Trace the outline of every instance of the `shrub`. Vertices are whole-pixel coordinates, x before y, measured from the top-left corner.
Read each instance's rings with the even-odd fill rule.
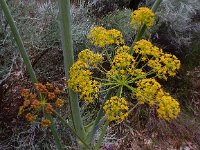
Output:
[[[185,0],[181,0],[177,1],[178,0],[173,0],[167,1],[169,0],[163,0],[163,1],[160,6],[161,6],[158,12],[157,13],[159,17],[159,21],[160,27],[156,32],[159,32],[158,36],[163,40],[166,42],[165,46],[169,45],[173,45],[175,47],[180,50],[181,49],[187,50],[192,43],[193,43],[196,36],[199,33],[200,29],[200,23],[198,19],[194,19],[195,14],[197,17],[200,6],[200,4],[198,0],[190,1]],[[199,35],[198,37],[197,36],[198,40],[200,39]],[[151,4],[152,1],[147,2]]]

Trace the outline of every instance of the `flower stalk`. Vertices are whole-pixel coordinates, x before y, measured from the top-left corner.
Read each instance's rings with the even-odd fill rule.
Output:
[[[70,6],[70,1],[68,0],[59,0],[59,7],[60,21],[60,25],[62,44],[64,60],[64,63],[66,79],[68,80],[69,76],[69,72],[70,68],[74,62],[73,47],[72,39],[71,26]],[[77,94],[70,89],[68,89],[70,105],[72,118],[74,128],[78,135],[83,139],[84,139],[85,135],[85,133],[83,125],[81,118],[79,105],[78,98]]]

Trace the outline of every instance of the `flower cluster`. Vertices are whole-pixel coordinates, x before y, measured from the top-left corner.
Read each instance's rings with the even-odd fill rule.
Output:
[[[137,41],[133,48],[133,49],[136,54],[140,54],[141,56],[141,61],[146,62],[147,62],[147,66],[151,67],[155,73],[156,73],[159,78],[167,79],[167,76],[175,76],[180,67],[180,60],[177,59],[177,57],[171,54],[164,53],[162,50],[155,46],[150,42],[142,39],[143,40]]]
[[[168,121],[172,119],[175,119],[178,115],[180,112],[180,107],[178,102],[168,94],[165,95],[160,99],[159,108],[157,109],[158,117],[164,119]]]
[[[39,83],[35,83],[35,87],[37,91],[37,92],[41,93],[37,96],[34,92],[33,94],[29,89],[23,89],[21,93],[22,98],[23,96],[24,101],[22,106],[20,106],[19,113],[20,116],[22,113],[26,113],[25,117],[27,120],[27,121],[31,122],[35,121],[38,117],[39,113],[44,111],[47,114],[51,114],[54,110],[54,109],[62,107],[64,105],[64,101],[61,99],[59,97],[61,91],[57,88],[55,88],[52,84],[47,82],[46,84]],[[41,125],[45,127],[50,125],[51,123],[51,121],[47,119],[42,119],[41,124]]]
[[[138,100],[140,104],[148,103],[151,106],[155,105],[159,99],[156,97],[159,95],[164,92],[163,91],[161,88],[161,85],[154,79],[142,79],[137,82],[137,88],[135,92],[137,100]]]
[[[106,119],[108,119],[110,121],[114,121],[118,122],[122,121],[126,119],[128,115],[128,102],[123,98],[119,98],[121,97],[113,96],[115,97],[111,97],[111,99],[106,101],[103,107],[104,110],[106,115]]]
[[[175,76],[177,72],[180,68],[180,60],[178,60],[176,56],[171,54],[161,54],[163,55],[158,58],[149,60],[148,62],[148,66],[154,69],[152,70],[155,72],[156,72],[158,77],[167,80],[167,76]]]
[[[100,54],[96,54],[91,51],[92,50],[86,49],[84,50],[82,50],[78,55],[78,59],[86,63],[92,65],[90,66],[94,66],[102,62],[103,60],[103,56]]]
[[[92,80],[92,73],[89,69],[89,65],[86,63],[80,60],[79,60],[75,62],[70,69],[70,73],[69,71],[70,77],[68,81],[68,87],[76,92],[80,93],[80,97],[82,100],[83,98],[85,102],[93,102],[93,99],[98,97],[98,93],[100,86],[99,82],[95,80]]]
[[[111,70],[107,72],[107,77],[110,78],[124,79],[128,77],[128,74],[130,74],[134,72],[135,70],[135,60],[133,56],[126,52],[118,52],[114,57],[111,68]]]
[[[136,25],[139,27],[141,27],[144,23],[149,29],[152,25],[153,26],[154,21],[154,17],[155,15],[149,8],[145,7],[140,7],[139,9],[134,11],[131,15],[131,24],[135,24]]]
[[[92,44],[96,45],[94,46],[105,47],[106,45],[115,44],[119,45],[122,44],[124,41],[122,35],[123,34],[119,31],[115,29],[109,30],[104,29],[106,28],[100,27],[96,27],[92,28],[88,36],[88,39],[90,39]]]
[[[154,79],[142,79],[137,82],[137,86],[135,93],[137,100],[142,104],[146,103],[150,105],[150,106],[154,106],[158,107],[157,111],[158,115],[158,117],[164,119],[168,121],[171,119],[175,119],[178,115],[180,112],[180,107],[178,102],[174,99],[167,93],[165,93],[161,87],[161,85]]]
[[[158,58],[163,54],[162,49],[160,49],[152,44],[152,43],[146,40],[143,39],[135,43],[134,47],[133,48],[133,49],[136,54],[140,54],[142,58],[140,59],[143,61],[145,61],[153,57],[156,58]]]
[[[128,53],[130,49],[130,47],[125,45],[122,46],[121,46],[117,49],[117,53],[121,53],[125,52]]]

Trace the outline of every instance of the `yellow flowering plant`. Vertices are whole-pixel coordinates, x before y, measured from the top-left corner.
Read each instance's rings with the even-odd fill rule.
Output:
[[[68,87],[79,94],[81,99],[86,103],[92,103],[107,93],[107,95],[102,103],[102,106],[93,125],[93,129],[87,133],[87,138],[92,139],[96,126],[105,113],[106,121],[102,130],[102,135],[105,131],[110,121],[119,123],[125,120],[136,105],[141,105],[145,104],[156,109],[158,118],[168,121],[176,118],[180,112],[180,107],[178,101],[165,91],[157,80],[158,79],[163,79],[165,80],[176,75],[180,67],[180,62],[176,56],[165,52],[160,48],[151,43],[149,40],[141,39],[136,38],[131,46],[126,45],[121,32],[115,29],[108,30],[103,27],[95,27],[90,30],[88,38],[92,44],[98,48],[98,53],[94,53],[92,50],[86,49],[82,51],[78,54],[78,59],[71,67],[69,73],[69,78],[67,82]],[[149,29],[153,26],[155,14],[148,8],[142,7],[132,13],[131,18],[131,24],[136,24],[136,30],[141,34],[141,28],[145,26]],[[125,90],[133,94],[133,99],[126,99]],[[97,142],[96,148],[99,147],[99,142]],[[98,71],[98,75],[94,73]],[[101,140],[101,134],[99,140]],[[134,106],[133,108],[129,106]]]

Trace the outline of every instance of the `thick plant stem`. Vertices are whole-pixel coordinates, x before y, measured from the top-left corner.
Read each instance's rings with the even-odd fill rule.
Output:
[[[152,7],[152,11],[155,12],[156,12],[156,11],[158,7],[162,1],[163,0],[156,0]]]
[[[147,26],[146,28],[146,25],[142,25],[142,26],[138,31],[133,42],[131,46],[131,55],[133,52],[133,47],[137,41],[139,41],[144,34],[146,30]],[[157,12],[156,11],[158,7],[162,1],[163,0],[156,0],[153,5],[151,9],[152,9],[153,12]]]
[[[72,41],[71,25],[70,8],[70,1],[68,0],[59,0],[59,6],[60,22],[60,26],[62,38],[62,45],[63,49],[64,63],[66,79],[70,78],[69,77],[69,72],[70,68],[74,62],[73,48]],[[69,89],[68,88],[69,97],[71,112],[73,123],[75,130],[79,136],[83,139],[85,138],[85,133],[82,121],[81,119],[80,110],[78,99],[78,97],[76,93]]]
[[[31,63],[29,59],[26,51],[24,47],[23,43],[16,26],[13,18],[8,7],[8,5],[7,5],[5,0],[0,0],[0,4],[6,18],[8,23],[10,26],[11,31],[16,42],[18,48],[23,59],[24,63],[25,64],[31,79],[32,83],[36,83],[37,81],[37,79],[34,71],[32,67]]]
[[[131,50],[132,50],[135,43],[140,40],[144,33],[146,29],[146,25],[142,25],[142,26],[138,31],[133,42],[131,46]]]

